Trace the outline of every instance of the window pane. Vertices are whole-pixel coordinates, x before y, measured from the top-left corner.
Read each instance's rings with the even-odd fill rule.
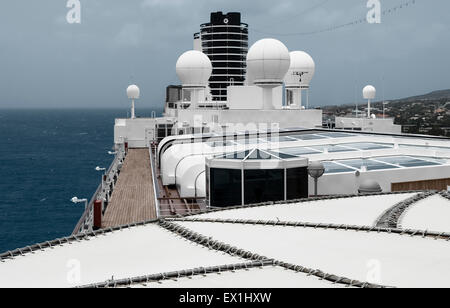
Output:
[[[287,172],[287,199],[290,200],[304,198],[308,198],[308,178],[307,167],[302,168],[288,169]]]
[[[226,169],[222,169],[210,168],[210,205],[214,207],[223,207],[241,205],[242,203],[241,190],[242,186],[241,174],[241,170]]]
[[[244,185],[245,193],[245,204],[251,204],[264,202],[271,201],[279,201],[284,200],[284,169],[275,169],[273,170],[245,170],[244,172],[245,176],[244,177],[245,181]]]

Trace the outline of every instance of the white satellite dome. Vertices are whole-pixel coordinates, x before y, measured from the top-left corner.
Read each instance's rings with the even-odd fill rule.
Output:
[[[314,75],[315,71],[315,63],[312,57],[307,53],[303,51],[294,51],[290,53],[290,57],[291,61],[289,70],[285,77],[285,81],[286,87],[298,87],[309,88],[310,83]]]
[[[376,95],[376,88],[371,85],[367,85],[363,90],[363,98],[366,99],[375,99]]]
[[[127,89],[127,95],[129,99],[139,99],[140,95],[140,90],[138,86],[134,85],[130,85]]]
[[[186,52],[180,56],[177,62],[176,67],[176,72],[184,87],[203,87],[207,86],[207,85],[212,73],[212,65],[210,59],[204,53],[195,50],[191,50]]]
[[[249,75],[253,77],[255,84],[263,85],[278,84],[282,84],[282,83],[290,65],[290,56],[287,47],[280,41],[273,39],[263,39],[256,42],[250,49],[247,56],[247,70],[249,71]]]

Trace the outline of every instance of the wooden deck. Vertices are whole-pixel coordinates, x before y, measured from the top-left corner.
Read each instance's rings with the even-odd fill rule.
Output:
[[[156,209],[154,192],[152,174],[148,149],[130,149],[128,153],[109,203],[102,221],[102,227],[107,228],[156,219]]]

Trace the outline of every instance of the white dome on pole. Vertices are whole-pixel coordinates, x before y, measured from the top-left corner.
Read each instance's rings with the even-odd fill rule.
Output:
[[[376,95],[376,90],[374,86],[370,85],[364,87],[363,92],[363,97],[364,99],[368,99],[372,100],[375,99]]]
[[[134,85],[130,85],[127,89],[127,94],[128,98],[132,100],[131,113],[131,118],[134,119],[136,118],[135,113],[135,99],[139,99],[140,95],[140,90],[138,86]]]
[[[314,75],[315,71],[315,63],[312,57],[307,53],[303,51],[294,51],[290,53],[290,57],[291,61],[289,70],[285,77],[285,81],[286,87],[294,87],[309,88],[310,83]]]
[[[212,65],[210,59],[203,53],[199,51],[192,50],[184,53],[180,56],[177,62],[176,67],[176,71],[179,78],[182,83],[183,87],[206,87],[211,76],[212,72]]]
[[[138,86],[134,85],[130,85],[127,89],[127,95],[129,99],[139,99],[140,95],[140,90]]]
[[[363,90],[363,97],[368,100],[368,110],[367,116],[368,118],[372,118],[371,109],[371,102],[376,96],[376,91],[375,87],[371,85],[367,85]]]
[[[287,47],[280,41],[273,39],[263,39],[256,42],[250,49],[247,56],[247,69],[257,85],[281,85],[288,70],[290,65],[290,56]]]

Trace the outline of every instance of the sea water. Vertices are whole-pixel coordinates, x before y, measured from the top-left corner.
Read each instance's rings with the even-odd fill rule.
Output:
[[[96,166],[108,168],[113,159],[108,153],[113,148],[113,127],[115,117],[127,117],[127,110],[0,110],[0,252],[6,251],[70,235],[84,210],[84,204],[74,204],[69,201],[73,196],[90,199],[101,180],[101,174],[95,170]],[[147,111],[149,116],[152,111]]]

